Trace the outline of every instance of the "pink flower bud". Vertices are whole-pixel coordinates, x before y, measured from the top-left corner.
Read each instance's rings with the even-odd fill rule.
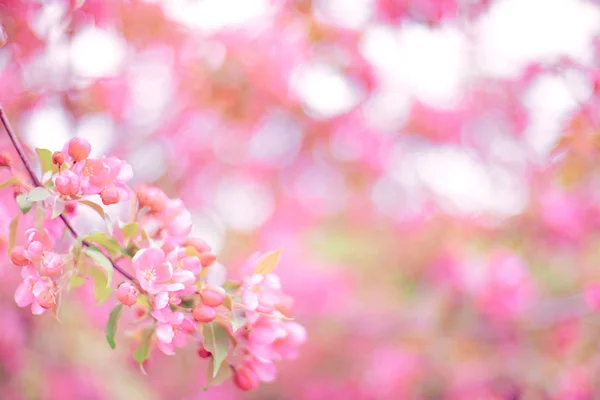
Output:
[[[55,296],[52,294],[50,290],[43,290],[36,298],[36,299],[39,305],[43,308],[48,309],[52,307],[56,304]]]
[[[54,152],[52,156],[52,162],[56,165],[60,166],[65,163],[65,158],[63,153],[59,151],[55,152]]]
[[[138,295],[138,291],[135,286],[128,282],[124,282],[118,287],[117,292],[117,297],[120,302],[124,305],[129,306],[136,304]]]
[[[60,275],[62,272],[63,262],[62,257],[58,254],[54,252],[50,251],[45,254],[42,260],[40,269],[40,273],[42,276],[46,276],[50,277]]]
[[[77,162],[85,160],[89,156],[91,149],[90,143],[86,140],[81,138],[76,137],[71,140],[68,145],[68,152],[69,156],[73,158]]]
[[[65,204],[65,212],[70,215],[74,214],[77,210],[77,203],[73,202],[69,202]]]
[[[11,261],[14,265],[19,266],[25,266],[29,264],[30,262],[28,258],[26,257],[26,253],[24,247],[20,246],[15,246],[12,250],[10,255]]]
[[[199,322],[209,323],[213,321],[216,317],[216,310],[212,307],[205,305],[201,305],[193,309],[192,313],[195,320]]]
[[[1,154],[0,152],[0,167],[11,167],[12,165],[12,160],[11,156],[7,153],[6,152],[2,152]]]
[[[213,264],[216,259],[217,258],[215,254],[211,252],[206,252],[208,253],[203,253],[200,257],[201,262],[202,266],[206,268]]]
[[[240,389],[244,391],[249,391],[257,388],[259,384],[259,380],[257,375],[255,371],[251,368],[247,366],[243,365],[234,369],[234,382],[236,386]]]
[[[37,261],[38,260],[42,257],[44,249],[43,244],[39,241],[34,241],[29,244],[29,245],[26,251],[26,256],[29,260],[33,261]]]
[[[102,191],[100,195],[102,200],[103,204],[108,205],[115,204],[119,202],[120,198],[119,191],[115,188],[107,188]]]
[[[202,299],[203,304],[213,307],[217,307],[221,305],[227,295],[226,291],[222,287],[216,286],[209,286],[202,289],[200,293],[201,301]]]
[[[198,350],[198,356],[201,358],[208,358],[212,356],[212,354],[203,347],[201,346]]]
[[[184,246],[191,246],[195,248],[199,253],[206,253],[211,251],[212,250],[210,246],[202,239],[198,237],[194,237],[190,236],[184,242]]]
[[[71,171],[66,171],[55,178],[55,185],[58,192],[63,195],[68,196],[74,196],[78,193],[80,185],[80,181],[79,177]]]
[[[158,213],[163,211],[167,208],[168,198],[165,193],[161,190],[157,188],[144,185],[137,189],[136,193],[140,207],[147,207],[152,211],[150,212]]]

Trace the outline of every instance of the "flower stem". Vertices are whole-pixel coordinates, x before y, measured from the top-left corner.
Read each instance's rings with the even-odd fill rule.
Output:
[[[36,174],[34,172],[12,128],[3,108],[0,105],[0,119],[10,139],[20,158],[31,178],[35,186],[41,187],[43,186]],[[122,275],[133,283],[139,288],[139,285],[133,276],[116,265],[112,259],[108,258],[111,263],[113,268]],[[67,218],[62,214],[59,216],[73,237],[77,239],[79,236]],[[91,247],[90,243],[83,240],[82,245],[86,247]]]

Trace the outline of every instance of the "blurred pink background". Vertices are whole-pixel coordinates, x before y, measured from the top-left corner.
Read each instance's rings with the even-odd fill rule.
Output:
[[[193,212],[196,234],[203,236],[218,254],[218,273],[235,275],[243,260],[256,250],[284,249],[279,272],[286,289],[296,300],[294,317],[308,328],[308,339],[298,360],[281,363],[278,380],[246,395],[229,383],[203,392],[204,364],[192,348],[175,356],[153,355],[145,377],[137,369],[125,336],[113,352],[102,334],[113,300],[98,308],[85,286],[73,292],[62,308],[60,323],[50,316],[35,318],[15,305],[12,297],[19,278],[2,251],[0,311],[0,399],[300,399],[598,399],[600,292],[594,284],[600,280],[600,201],[598,165],[600,146],[600,3],[581,0],[126,0],[0,1],[0,17],[5,45],[0,50],[0,101],[25,145],[59,150],[74,135],[91,141],[94,154],[116,154],[134,165],[135,183],[153,183],[174,197],[181,197]],[[5,241],[9,222],[16,209],[10,189],[0,193],[0,229]],[[73,221],[81,231],[92,230],[97,222],[91,214]],[[7,136],[0,134],[0,147],[10,149]]]

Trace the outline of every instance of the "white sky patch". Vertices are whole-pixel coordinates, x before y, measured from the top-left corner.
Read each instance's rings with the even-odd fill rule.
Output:
[[[201,1],[179,0],[167,0],[162,3],[167,16],[176,21],[192,29],[196,29],[207,32],[214,32],[224,28],[230,28],[260,21],[269,16],[273,12],[273,8],[269,0],[205,0]]]
[[[360,93],[355,84],[332,66],[322,63],[312,63],[300,67],[295,73],[293,85],[294,89],[302,101],[304,106],[308,112],[316,118],[328,118],[333,117],[349,110],[359,102]]]
[[[491,10],[479,20],[475,32],[479,52],[478,59],[482,68],[489,74],[507,77],[516,76],[528,63],[539,60],[550,60],[558,56],[569,55],[580,62],[589,63],[593,56],[591,49],[592,37],[600,31],[600,10],[590,2],[579,0],[502,0],[493,3]]]
[[[71,50],[71,60],[74,72],[80,76],[88,78],[96,78],[113,75],[119,72],[125,58],[127,47],[122,37],[115,32],[98,28],[92,26],[88,26],[76,34],[73,40]]]
[[[535,155],[541,159],[545,158],[559,139],[568,116],[579,106],[576,98],[579,94],[579,90],[572,90],[578,86],[559,76],[543,75],[536,79],[524,97],[524,102],[529,110],[530,124],[525,133],[525,138]]]
[[[355,29],[360,29],[368,22],[372,15],[374,10],[373,0],[320,0],[316,2],[317,13],[315,17],[329,24],[333,23],[346,28]]]
[[[24,124],[22,129],[24,141],[32,148],[46,148],[52,151],[62,150],[63,145],[70,139],[70,134],[72,127],[71,120],[62,107],[48,106],[36,109],[23,118]]]
[[[231,229],[244,232],[255,230],[267,221],[274,211],[274,203],[273,196],[267,188],[250,181],[229,178],[222,180],[217,189],[214,201],[216,209],[220,217]]]
[[[402,88],[408,93],[431,105],[443,107],[452,106],[460,100],[469,70],[467,62],[467,41],[458,28],[449,25],[431,29],[423,25],[414,23],[405,23],[400,29],[379,25],[370,26],[365,32],[361,46],[361,52],[375,67],[383,82],[383,86]]]

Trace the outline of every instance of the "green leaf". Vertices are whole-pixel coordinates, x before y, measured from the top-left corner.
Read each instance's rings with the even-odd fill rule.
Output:
[[[211,357],[206,371],[207,383],[208,386],[217,386],[221,384],[231,377],[231,369],[227,361],[222,362],[220,367],[215,375],[213,377],[214,365],[214,361],[212,357]]]
[[[12,177],[1,183],[0,184],[0,188],[3,188],[8,186],[11,185],[19,184],[20,183],[19,179],[15,177]]]
[[[50,196],[50,192],[46,189],[41,187],[36,187],[29,191],[29,192],[25,194],[28,196],[29,200],[33,202],[42,201],[49,197]]]
[[[112,349],[115,349],[116,345],[115,341],[115,337],[118,321],[121,315],[123,305],[119,304],[111,311],[109,315],[109,319],[106,326],[105,331],[107,341]]]
[[[150,352],[150,348],[153,331],[152,329],[145,329],[142,333],[142,337],[139,345],[134,354],[135,360],[140,364],[141,364],[148,359]]]
[[[94,283],[94,295],[99,305],[105,302],[110,296],[112,292],[112,288],[110,287],[109,282],[106,275],[98,268],[90,268],[88,273],[91,275]]]
[[[55,219],[56,218],[62,214],[65,208],[66,204],[66,202],[59,197],[57,196],[53,198],[52,211],[52,215],[51,219]]]
[[[58,172],[58,168],[52,161],[52,152],[47,149],[36,148],[36,152],[38,156],[42,170],[43,174],[51,170],[53,173]]]
[[[93,210],[103,219],[105,218],[105,213],[103,207],[98,204],[88,200],[81,200],[77,203],[85,205]]]
[[[229,343],[229,338],[227,330],[222,326],[215,322],[210,322],[212,323],[205,324],[203,332],[204,338],[204,348],[213,355],[214,362],[213,367],[212,378],[216,377],[223,362],[228,353]]]
[[[94,232],[84,237],[83,240],[87,242],[95,243],[103,247],[108,251],[115,254],[118,253],[123,253],[120,245],[116,239],[112,237],[109,237],[106,233],[102,232]],[[112,264],[111,267],[112,270]]]
[[[224,282],[222,286],[226,291],[229,295],[231,295],[237,292],[237,291],[241,285],[240,283],[235,282],[228,280],[229,281]]]
[[[68,288],[69,290],[72,289],[76,288],[84,284],[86,281],[87,280],[82,277],[77,275],[70,277]]]
[[[232,330],[234,333],[243,326],[247,323],[247,318],[244,316],[242,312],[238,311],[232,311],[231,316],[231,324]]]
[[[10,253],[14,247],[16,242],[17,231],[19,222],[20,215],[18,213],[11,221],[9,225],[9,231],[8,252],[10,256]]]
[[[281,252],[281,248],[279,250],[268,252],[263,255],[259,261],[254,271],[255,274],[268,274],[272,272],[278,264]]]
[[[94,263],[106,271],[106,287],[109,289],[112,281],[113,271],[113,266],[111,262],[102,252],[95,248],[91,247],[86,247],[82,250],[86,255],[94,261]]]
[[[33,204],[29,199],[25,193],[21,194],[16,197],[16,201],[22,213],[23,214],[27,214],[31,209],[33,205]]]
[[[17,203],[22,213],[25,214],[31,210],[33,203],[44,200],[50,196],[50,192],[44,188],[40,187],[36,187],[27,193],[20,194],[16,198]]]
[[[139,225],[136,223],[131,223],[125,224],[122,228],[122,232],[125,238],[130,238],[134,236],[138,233],[139,229]]]

